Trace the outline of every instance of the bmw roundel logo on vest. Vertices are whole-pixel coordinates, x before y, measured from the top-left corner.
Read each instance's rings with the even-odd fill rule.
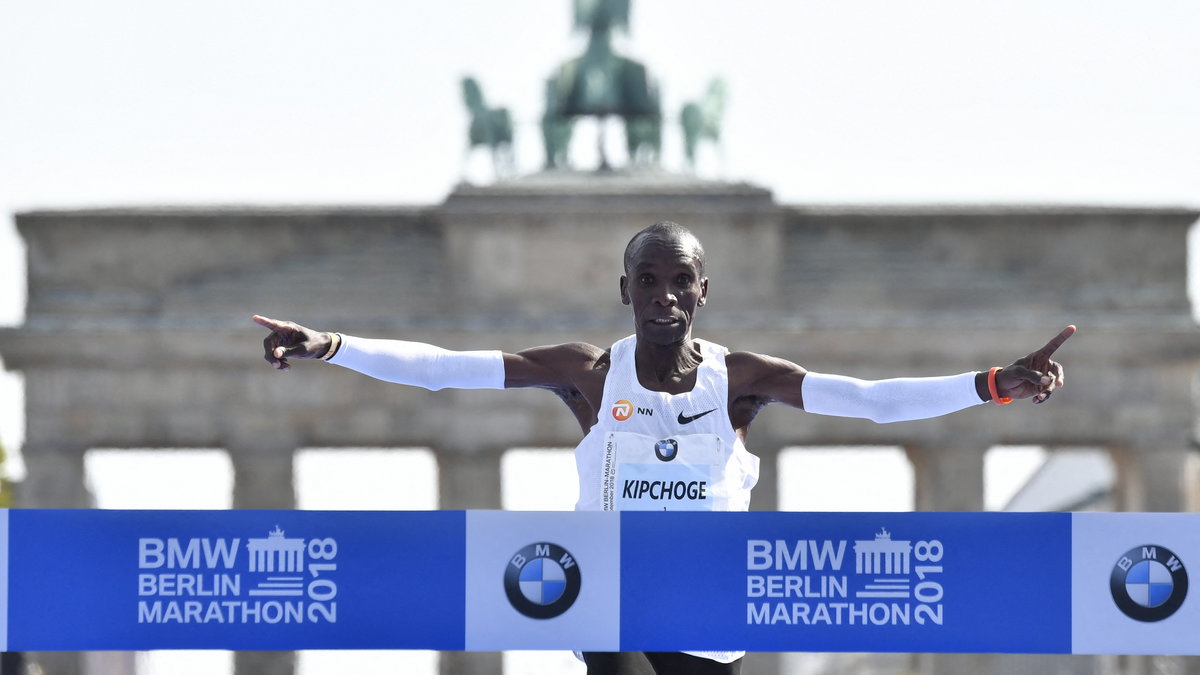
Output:
[[[1183,603],[1188,591],[1188,576],[1182,561],[1170,549],[1155,545],[1143,545],[1129,550],[1116,561],[1110,576],[1110,591],[1117,606],[1126,616],[1141,622],[1156,622],[1167,618],[1176,612]]]
[[[526,546],[513,555],[506,566],[503,582],[507,597],[512,607],[525,616],[537,619],[549,619],[562,615],[571,607],[577,598],[581,587],[581,576],[578,563],[566,549],[550,542],[539,542]]]
[[[674,459],[678,454],[678,442],[674,439],[665,439],[657,442],[654,449],[656,457],[663,462],[668,462]]]

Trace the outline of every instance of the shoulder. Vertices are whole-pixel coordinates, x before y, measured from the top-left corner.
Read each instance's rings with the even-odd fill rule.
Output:
[[[609,359],[609,350],[585,342],[569,342],[559,344],[534,347],[517,352],[515,356],[549,365],[589,369],[602,361],[606,363]]]
[[[770,372],[782,370],[793,370],[801,367],[788,360],[758,353],[745,351],[731,351],[726,354],[726,362],[731,371],[736,368],[741,371],[754,372]]]
[[[545,350],[545,354],[553,354],[562,359],[581,364],[593,364],[600,361],[607,361],[609,357],[609,349],[583,342],[569,342],[537,348],[534,350]]]
[[[509,387],[554,387],[571,386],[580,380],[598,375],[602,377],[609,367],[609,351],[585,342],[571,342],[561,344],[540,346],[505,355],[506,382]]]
[[[726,355],[730,394],[734,397],[755,396],[776,398],[780,387],[796,387],[807,371],[798,364],[782,358],[746,351],[736,351]]]

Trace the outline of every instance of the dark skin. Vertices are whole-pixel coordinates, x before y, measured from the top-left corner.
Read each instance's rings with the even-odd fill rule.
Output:
[[[648,390],[677,394],[692,390],[702,357],[691,335],[696,312],[706,303],[708,280],[703,274],[703,260],[698,241],[689,236],[647,237],[639,242],[620,281],[620,301],[632,309],[637,339],[635,361],[639,383]],[[590,344],[575,342],[528,349],[503,355],[506,388],[539,388],[553,392],[569,407],[585,433],[598,421],[610,356],[608,350]],[[779,403],[803,410],[802,385],[807,370],[787,360],[749,352],[730,352],[726,358],[729,386],[729,417],[738,436],[744,440],[754,418],[766,405]],[[1042,403],[1064,382],[1064,368],[1050,357],[1076,330],[1070,325],[1041,348],[997,372],[996,381],[999,396]],[[290,368],[287,358],[319,358],[329,350],[332,335],[308,329],[295,323],[255,316],[253,320],[272,331],[264,341],[265,359],[280,371]],[[986,372],[976,377],[976,389],[982,401],[991,401]]]

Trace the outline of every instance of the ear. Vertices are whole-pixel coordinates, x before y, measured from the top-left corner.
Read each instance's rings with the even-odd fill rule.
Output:
[[[697,305],[702,307],[706,303],[706,299],[708,290],[708,277],[701,278],[700,287],[701,289],[700,296],[697,302]]]
[[[627,276],[623,275],[620,278],[620,295],[622,304],[627,305],[632,304],[628,294],[628,280]]]

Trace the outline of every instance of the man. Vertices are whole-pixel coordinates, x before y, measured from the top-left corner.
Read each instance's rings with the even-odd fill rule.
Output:
[[[619,297],[633,312],[635,333],[606,349],[582,342],[545,346],[509,354],[496,351],[452,352],[430,345],[392,340],[370,340],[311,330],[296,324],[255,316],[253,320],[273,331],[264,341],[265,359],[279,370],[289,369],[288,358],[320,358],[388,381],[428,388],[543,388],[558,394],[575,416],[585,436],[576,450],[581,510],[746,510],[759,472],[758,459],[747,451],[743,441],[756,414],[767,405],[777,402],[814,413],[865,418],[885,422],[935,417],[985,402],[1006,403],[1016,398],[1043,402],[1064,383],[1062,366],[1049,358],[1076,330],[1069,325],[1044,347],[1006,367],[942,377],[870,381],[813,373],[787,360],[746,352],[734,352],[692,336],[693,318],[706,301],[709,281],[704,275],[705,253],[696,236],[676,223],[660,222],[636,234],[626,247]],[[739,674],[742,652],[712,653],[584,653],[589,674]],[[653,410],[653,415],[634,415],[636,409]]]

